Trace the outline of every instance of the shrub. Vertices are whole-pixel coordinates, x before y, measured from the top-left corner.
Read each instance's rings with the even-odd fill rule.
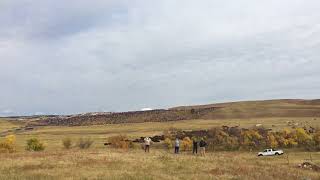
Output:
[[[273,133],[268,133],[266,142],[267,146],[273,148],[277,148],[278,147],[278,143],[276,138]]]
[[[27,139],[27,143],[26,150],[31,151],[43,151],[45,148],[44,144],[39,140],[36,138],[32,138],[28,140]]]
[[[66,138],[62,140],[62,145],[63,145],[65,149],[70,149],[72,146],[72,140],[70,138]]]
[[[225,150],[238,150],[239,148],[239,141],[237,137],[231,136],[230,136],[226,137],[226,138],[224,146]]]
[[[186,151],[187,150],[191,150],[193,144],[191,139],[189,137],[185,137],[182,141],[182,150]]]
[[[279,146],[282,147],[290,148],[294,147],[298,145],[296,133],[295,132],[297,131],[292,131],[291,129],[285,128],[283,130],[274,134]]]
[[[173,146],[173,141],[172,143],[171,139],[167,138],[166,137],[164,141],[164,145],[167,149],[171,149]]]
[[[312,138],[305,130],[301,128],[297,128],[296,130],[296,134],[297,140],[299,145],[305,145],[309,144],[312,139]]]
[[[0,142],[0,152],[8,153],[12,153],[15,152],[15,147],[16,137],[13,135],[10,135],[6,136],[4,141],[2,142]]]
[[[258,147],[259,146],[260,146],[262,138],[263,138],[259,133],[258,131],[251,129],[252,130],[247,130],[242,132],[241,137],[242,135],[242,145],[251,149],[254,149]]]
[[[90,138],[79,138],[78,143],[79,144],[77,144],[80,149],[86,149],[90,148],[94,141]]]
[[[320,151],[320,130],[318,129],[315,134],[314,133],[313,139],[315,146],[314,148],[316,148],[314,149]]]
[[[114,136],[108,137],[108,142],[112,144],[110,145],[115,148],[128,149],[133,147],[135,145],[129,141],[128,140],[127,136],[125,135],[116,135],[118,136]]]

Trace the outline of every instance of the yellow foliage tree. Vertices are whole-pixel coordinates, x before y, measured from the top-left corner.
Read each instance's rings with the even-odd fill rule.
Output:
[[[182,141],[182,150],[186,150],[184,151],[188,150],[191,150],[192,145],[192,141],[189,137],[185,137]]]
[[[298,144],[301,145],[307,144],[308,142],[312,140],[312,137],[308,134],[307,133],[303,128],[297,128],[296,131],[296,135]]]
[[[317,130],[313,137],[313,139],[316,145],[320,145],[320,130]]]
[[[258,131],[252,129],[252,130],[243,131],[242,133],[242,137],[243,137],[242,143],[244,146],[253,147],[254,147],[254,148],[258,146],[262,138],[262,137],[259,133]]]
[[[284,145],[287,147],[292,147],[298,145],[298,143],[295,139],[291,138],[286,139],[284,141]]]
[[[173,144],[170,138],[165,138],[164,143],[164,144],[167,149],[171,149],[173,146]]]
[[[274,148],[278,147],[278,143],[276,138],[275,137],[273,133],[268,133],[267,140],[267,144],[269,147]]]
[[[6,136],[4,141],[2,142],[0,142],[0,152],[6,152],[11,153],[15,151],[15,147],[16,137],[13,135],[10,135]]]
[[[280,146],[285,147],[293,147],[297,145],[298,145],[297,139],[297,135],[295,130],[294,129],[284,128],[282,131],[276,134],[277,135],[276,138]]]
[[[108,142],[112,144],[110,145],[115,148],[119,148],[127,150],[128,148],[129,150],[130,144],[129,140],[128,142],[128,137],[125,135],[118,135],[114,136],[108,137]]]

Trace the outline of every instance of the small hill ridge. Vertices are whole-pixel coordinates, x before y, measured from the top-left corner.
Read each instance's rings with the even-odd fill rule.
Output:
[[[155,122],[161,122],[185,120],[198,119],[234,119],[257,118],[282,117],[320,117],[320,100],[282,99],[284,100],[247,101],[224,103],[190,106],[183,106],[171,108],[167,110],[163,109],[144,111],[140,111],[116,113],[90,113],[78,115],[66,116],[59,116],[46,118],[35,121],[32,122],[32,125],[43,126],[49,125],[60,126],[70,126],[93,125],[111,124],[130,123]]]

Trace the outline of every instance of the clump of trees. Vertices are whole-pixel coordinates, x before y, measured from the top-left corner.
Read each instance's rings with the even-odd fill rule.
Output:
[[[251,150],[261,148],[279,148],[277,147],[286,148],[292,148],[296,147],[300,148],[304,148],[307,150],[320,150],[320,130],[318,129],[315,133],[311,133],[306,130],[302,128],[291,128],[293,129],[286,128],[280,131],[275,132],[270,129],[261,128],[245,129],[241,129],[237,128],[230,131],[230,128],[213,128],[208,131],[208,139],[209,149],[216,150],[232,150],[247,149]]]
[[[183,149],[184,140],[190,139],[186,142],[192,143],[191,142],[190,138],[201,137],[205,138],[208,144],[208,149],[213,151],[218,150],[252,150],[264,148],[302,148],[306,150],[313,151],[320,151],[320,129],[316,129],[311,132],[304,128],[285,128],[279,131],[274,131],[271,129],[267,129],[262,127],[258,127],[247,129],[236,127],[231,127],[223,126],[221,127],[216,127],[208,130],[204,130],[187,132],[179,130],[171,131],[171,136],[179,137],[179,139],[183,139],[182,144]],[[165,140],[164,144],[168,144],[169,140]],[[185,149],[189,149],[188,145]],[[170,137],[168,134],[167,137]]]

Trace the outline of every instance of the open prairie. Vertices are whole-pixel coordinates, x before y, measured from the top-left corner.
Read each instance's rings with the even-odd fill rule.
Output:
[[[267,157],[257,158],[257,151],[208,152],[206,157],[195,156],[189,151],[185,151],[178,155],[173,154],[172,150],[166,150],[159,144],[154,143],[151,147],[151,152],[148,154],[138,147],[134,149],[124,150],[115,149],[102,145],[107,141],[107,137],[123,134],[133,139],[142,136],[150,136],[162,134],[166,130],[174,128],[185,130],[193,130],[208,129],[224,125],[229,126],[238,126],[246,128],[253,127],[257,124],[262,124],[265,128],[281,129],[285,127],[289,127],[288,122],[304,126],[320,126],[317,119],[309,117],[299,118],[295,117],[289,118],[260,118],[238,119],[204,120],[191,120],[164,122],[134,123],[100,125],[84,126],[40,126],[30,131],[15,132],[17,143],[17,152],[10,154],[0,154],[0,179],[289,179],[320,179],[320,173],[315,171],[296,168],[298,164],[311,159],[315,163],[320,164],[320,152],[304,152],[300,150],[286,150],[286,155],[274,157]],[[63,149],[62,140],[67,137],[75,142],[81,137],[90,137],[94,142],[90,149],[84,150],[74,147],[69,150]],[[25,152],[26,140],[35,136],[45,143],[46,149],[42,152]],[[0,120],[0,130],[5,131],[24,126],[26,122]]]
[[[264,180],[270,179],[293,180],[312,179],[316,180],[320,178],[320,173],[309,170],[297,169],[296,164],[303,162],[305,158],[309,157],[309,153],[299,152],[289,152],[290,161],[288,165],[286,156],[257,158],[255,152],[212,152],[207,154],[206,157],[194,156],[189,152],[184,152],[178,155],[162,150],[152,150],[148,155],[141,150],[134,150],[124,151],[112,149],[96,149],[92,148],[89,150],[63,150],[59,149],[52,151],[48,151],[35,153],[27,152],[19,152],[7,155],[0,155],[1,160],[0,165],[0,179],[86,179],[246,179],[255,180],[260,179]],[[320,153],[312,153],[313,158],[319,163]]]
[[[307,104],[297,107],[300,114],[307,112],[306,116],[278,117],[255,117],[262,110],[253,106],[251,102],[228,105],[226,109],[219,109],[217,113],[225,112],[225,117],[220,119],[197,119],[161,122],[149,122],[72,126],[35,126],[30,130],[23,130],[31,121],[34,125],[35,120],[29,120],[15,121],[2,118],[0,122],[0,133],[4,136],[13,133],[16,137],[16,152],[11,154],[0,154],[0,179],[291,179],[320,179],[320,173],[312,170],[297,168],[298,164],[307,161],[320,165],[320,152],[309,152],[299,149],[285,149],[285,155],[272,157],[257,157],[257,150],[249,151],[244,150],[236,151],[212,151],[207,153],[205,157],[194,155],[189,151],[183,151],[178,155],[173,154],[173,149],[166,150],[161,142],[152,144],[150,153],[144,153],[138,143],[135,148],[126,150],[116,149],[104,145],[108,137],[119,135],[125,135],[130,139],[140,138],[142,136],[149,136],[160,135],[170,129],[178,129],[186,131],[210,129],[214,127],[229,126],[229,127],[238,126],[242,128],[251,128],[260,125],[267,129],[275,131],[293,127],[311,127],[320,128],[319,117],[308,114],[310,109],[318,108],[318,102],[314,108],[312,104]],[[90,149],[82,150],[75,146],[68,150],[63,148],[62,140],[69,137],[74,144],[78,139],[89,137],[94,141]],[[27,140],[34,137],[44,142],[46,149],[42,152],[29,152],[25,150]],[[274,102],[270,103],[255,103],[258,107],[269,106],[275,107]],[[232,113],[241,114],[239,119]],[[288,107],[281,109],[287,113]],[[275,113],[285,114],[281,110]],[[247,112],[249,117],[242,116]],[[284,105],[280,103],[277,107]],[[253,117],[249,116],[253,112]],[[188,107],[179,107],[188,109]]]

